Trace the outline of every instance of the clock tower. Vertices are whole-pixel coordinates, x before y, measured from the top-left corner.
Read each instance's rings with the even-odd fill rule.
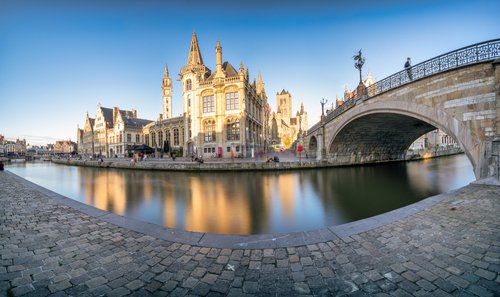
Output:
[[[162,103],[163,119],[167,119],[172,117],[172,83],[170,77],[169,78],[168,66],[165,67],[164,77],[162,83]]]

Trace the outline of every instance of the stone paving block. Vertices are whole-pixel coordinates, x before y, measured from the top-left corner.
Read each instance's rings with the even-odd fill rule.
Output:
[[[208,273],[200,280],[208,284],[214,284],[218,277],[218,275],[210,273]]]
[[[131,282],[127,283],[125,286],[126,288],[132,291],[134,291],[144,286],[146,284],[140,280],[136,279]]]
[[[63,281],[53,284],[49,285],[48,288],[51,293],[52,293],[64,290],[69,288],[73,286],[72,285],[68,280],[63,280]]]
[[[243,292],[247,294],[255,294],[259,291],[259,287],[258,282],[252,281],[245,281],[243,284],[242,289],[243,287]]]

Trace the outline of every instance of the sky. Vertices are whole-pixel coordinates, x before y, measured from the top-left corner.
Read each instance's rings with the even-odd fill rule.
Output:
[[[353,90],[360,80],[352,56],[361,48],[365,59],[363,77],[370,70],[377,81],[403,69],[407,56],[415,64],[462,47],[500,37],[500,1],[426,0],[391,1],[387,0],[373,1],[292,0],[286,1],[206,1],[196,0],[174,1],[65,1],[61,0],[31,1],[0,1],[0,133],[8,139],[25,138],[29,144],[45,144],[64,139],[76,141],[77,127],[83,127],[86,113],[94,118],[98,102],[105,107],[137,110],[139,118],[156,120],[161,110],[161,85],[164,69],[167,64],[173,81],[173,116],[182,114],[181,85],[177,74],[187,61],[192,31],[196,32],[205,66],[215,70],[215,43],[220,39],[224,59],[237,68],[241,62],[248,68],[252,79],[261,73],[271,110],[276,111],[276,93],[286,88],[293,96],[293,114],[299,109],[302,101],[308,114],[310,127],[318,121],[321,113],[320,99],[325,98],[329,109],[337,96],[341,97],[346,87]]]

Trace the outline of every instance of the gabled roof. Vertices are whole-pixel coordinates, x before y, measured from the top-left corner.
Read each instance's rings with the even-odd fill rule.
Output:
[[[123,117],[123,119],[125,127],[130,128],[141,128],[152,122],[151,120],[135,118]]]
[[[231,77],[238,76],[238,72],[235,69],[230,63],[226,61],[226,62],[223,63],[223,68],[226,73],[227,78],[228,77]]]
[[[106,123],[107,128],[109,128],[113,126],[113,109],[109,108],[101,107],[101,108],[103,115],[104,119]]]

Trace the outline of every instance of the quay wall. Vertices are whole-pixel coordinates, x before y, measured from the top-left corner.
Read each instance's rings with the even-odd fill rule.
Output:
[[[175,161],[163,159],[153,159],[132,163],[128,160],[124,159],[106,159],[102,162],[94,160],[64,159],[53,159],[52,162],[63,165],[82,166],[102,168],[132,169],[139,170],[181,171],[207,172],[214,171],[274,171],[310,169],[353,166],[362,166],[358,164],[349,165],[343,164],[338,164],[325,160],[320,161],[312,159],[286,161],[280,162],[267,162],[263,160],[242,161],[236,160],[234,162],[230,160],[217,161],[200,163],[187,161],[183,160]],[[395,162],[415,161],[427,158],[441,157],[463,153],[463,151],[452,150],[454,151],[440,151],[430,156],[417,155],[407,156],[407,160],[403,161],[387,161],[373,162],[373,164]]]

